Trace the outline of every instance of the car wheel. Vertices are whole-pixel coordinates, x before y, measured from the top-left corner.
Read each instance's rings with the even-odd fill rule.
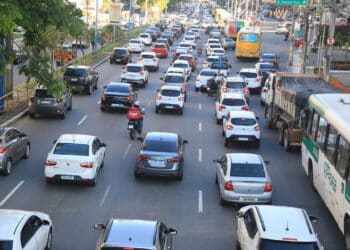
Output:
[[[69,111],[73,110],[72,109],[72,100],[71,98],[70,104],[67,109]]]
[[[225,147],[229,147],[230,142],[228,138],[225,138],[224,145]]]
[[[220,119],[216,119],[216,122],[219,126],[222,122],[222,120]]]
[[[284,132],[283,134],[284,129],[283,128],[279,128],[278,131],[278,141],[280,145],[283,145],[284,137]]]
[[[215,179],[215,184],[219,185],[218,184],[218,178],[216,174]]]
[[[103,111],[105,111],[105,108],[101,106],[100,105],[100,110]]]
[[[225,136],[225,133],[223,129],[222,134],[222,136]]]
[[[199,91],[199,87],[195,87],[195,91],[198,92]]]
[[[93,88],[94,90],[98,89],[97,80]]]
[[[157,106],[155,109],[155,113],[158,113],[156,114],[160,113],[160,110]]]
[[[113,62],[114,61],[110,60],[110,64],[113,64]]]
[[[47,241],[46,245],[45,250],[50,250],[52,246],[52,240],[53,236],[52,232],[52,228],[50,228],[48,235]]]
[[[91,84],[89,84],[89,85],[86,89],[87,96],[88,95],[92,95],[92,89],[93,89]]]
[[[285,127],[283,134],[284,134],[283,137],[283,146],[286,151],[290,151],[291,148],[290,145],[288,133],[288,129],[286,128]]]
[[[260,147],[260,140],[258,140],[254,142],[254,146],[258,148]]]
[[[102,164],[101,162],[100,168],[102,169],[104,166],[105,154],[103,156]]]
[[[91,180],[89,184],[91,185],[89,186],[96,186],[97,184],[98,173],[97,171],[95,177]]]
[[[183,109],[180,109],[179,112],[180,115],[183,115]]]
[[[236,250],[241,250],[241,247],[238,241],[236,239]]]
[[[29,142],[26,146],[25,153],[23,157],[23,158],[28,159],[30,155],[30,147]]]
[[[34,119],[35,118],[35,114],[33,113],[29,113],[29,117]]]
[[[3,171],[3,175],[7,176],[11,173],[12,169],[12,160],[10,159],[8,159],[5,164],[4,163],[5,169]]]
[[[61,119],[65,119],[65,112],[63,110],[62,114],[60,114],[59,118]]]
[[[227,204],[227,203],[223,198],[221,192],[222,191],[219,191],[220,195],[220,205],[222,205],[223,206]]]
[[[134,173],[134,177],[137,179],[140,178],[141,175],[139,174],[135,171]]]

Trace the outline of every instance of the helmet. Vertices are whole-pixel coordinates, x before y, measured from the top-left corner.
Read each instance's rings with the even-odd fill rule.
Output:
[[[134,105],[132,106],[138,108],[139,108],[140,104],[140,102],[139,101],[135,101]]]

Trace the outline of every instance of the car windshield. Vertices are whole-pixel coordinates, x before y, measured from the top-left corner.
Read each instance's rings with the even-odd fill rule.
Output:
[[[157,48],[164,48],[167,47],[163,44],[155,44],[154,47]]]
[[[138,66],[127,66],[127,71],[130,72],[138,72],[142,71],[142,68]]]
[[[231,121],[232,124],[234,125],[247,126],[251,126],[256,124],[256,120],[252,118],[232,118]]]
[[[85,144],[71,143],[57,143],[53,153],[56,154],[65,155],[69,155],[88,156],[89,154],[89,145]]]
[[[177,63],[173,65],[173,67],[182,68],[186,68],[189,66],[187,64]]]
[[[106,92],[116,92],[129,93],[129,88],[125,86],[115,85],[109,85],[106,90]]]
[[[49,94],[48,95],[48,90],[46,89],[36,89],[35,92],[35,97],[42,98],[53,98],[53,95]]]
[[[230,176],[235,177],[265,177],[265,174],[263,166],[261,164],[243,163],[231,163],[231,169]],[[283,248],[278,248],[281,249],[285,249]]]
[[[87,71],[86,69],[74,68],[67,68],[64,74],[66,76],[83,77],[87,76]]]
[[[126,54],[127,51],[124,49],[115,49],[114,52],[114,54]]]
[[[263,239],[262,238],[259,249],[262,250],[281,250],[279,249],[288,250],[319,250],[318,246],[313,242],[305,242],[285,241],[279,241]]]
[[[150,36],[147,34],[140,34],[140,37],[143,38],[148,38]]]
[[[219,54],[224,53],[224,50],[222,49],[213,49],[213,52]]]
[[[145,59],[150,59],[154,58],[154,56],[149,54],[144,54],[140,56]]]
[[[272,64],[260,64],[260,69],[263,70],[268,70],[275,69],[275,66]]]
[[[214,43],[209,45],[211,46],[209,47],[214,48],[221,48],[221,45],[216,43]]]
[[[189,44],[179,44],[179,47],[188,48],[192,46]]]
[[[137,40],[130,40],[129,43],[139,44],[142,43],[141,41]]]
[[[265,59],[272,60],[276,59],[276,56],[274,55],[262,55],[262,59]]]
[[[240,72],[239,75],[247,78],[256,78],[257,77],[257,73],[251,72]]]
[[[176,143],[177,142],[173,141],[154,139],[146,139],[145,144],[144,142],[144,147],[143,149],[147,151],[166,152],[176,152]]]
[[[208,62],[217,62],[218,60],[218,58],[212,58],[209,57],[205,60]]]
[[[228,69],[229,67],[230,66],[226,63],[213,63],[211,66],[212,69]]]
[[[13,248],[13,241],[9,240],[1,240],[0,243],[0,250],[12,250]]]
[[[241,89],[245,88],[246,84],[245,82],[227,82],[226,85],[227,88],[237,89]]]
[[[230,98],[226,98],[222,100],[222,105],[233,106],[244,106],[245,104],[244,100],[242,99]]]
[[[202,76],[216,76],[217,75],[216,71],[203,71],[199,74]]]
[[[192,58],[188,56],[179,56],[180,57],[177,59],[182,60],[190,61]]]
[[[180,91],[178,90],[167,89],[163,89],[162,91],[161,89],[161,94],[162,96],[177,97],[180,95]]]
[[[180,83],[184,82],[184,78],[181,76],[175,76],[169,75],[165,77],[164,82],[169,83]]]

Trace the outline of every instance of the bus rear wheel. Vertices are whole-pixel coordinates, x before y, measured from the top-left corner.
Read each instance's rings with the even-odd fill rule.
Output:
[[[346,250],[350,250],[350,218],[346,218],[344,222],[344,232],[345,248]]]

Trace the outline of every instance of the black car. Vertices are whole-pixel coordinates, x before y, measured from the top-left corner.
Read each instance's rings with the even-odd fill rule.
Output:
[[[184,150],[185,149],[184,145],[188,143],[188,141],[182,139],[182,137],[175,133],[157,132],[148,132],[144,138],[137,138],[144,143],[143,144],[139,152],[134,174],[136,178],[142,175],[165,176],[175,177],[178,180],[182,180],[183,176]]]
[[[273,63],[276,67],[278,70],[279,66],[279,57],[274,53],[263,53],[262,55],[261,53],[260,60],[258,61],[263,62],[268,62]]]
[[[124,250],[140,249],[147,250],[145,249],[160,250],[172,250],[172,236],[177,234],[176,230],[172,228],[168,228],[163,222],[159,221],[128,219],[118,219],[110,218],[106,224],[95,224],[94,227],[97,230],[103,230],[97,244],[97,250]]]
[[[127,48],[119,47],[115,47],[117,48],[114,48],[112,53],[110,56],[110,64],[119,63],[127,64],[127,63],[132,61],[132,56],[130,52],[129,52]]]
[[[109,83],[108,85],[104,87],[106,89],[101,97],[100,109],[103,111],[109,109],[109,110],[114,109],[128,109],[133,105],[136,100],[137,96],[135,92],[134,92],[131,84],[125,83]]]
[[[91,95],[93,90],[93,89],[97,89],[98,76],[98,72],[95,71],[92,67],[84,65],[73,65],[68,67],[67,67],[63,75],[63,79],[67,82],[68,86],[70,86],[73,91],[84,92],[89,95]]]

